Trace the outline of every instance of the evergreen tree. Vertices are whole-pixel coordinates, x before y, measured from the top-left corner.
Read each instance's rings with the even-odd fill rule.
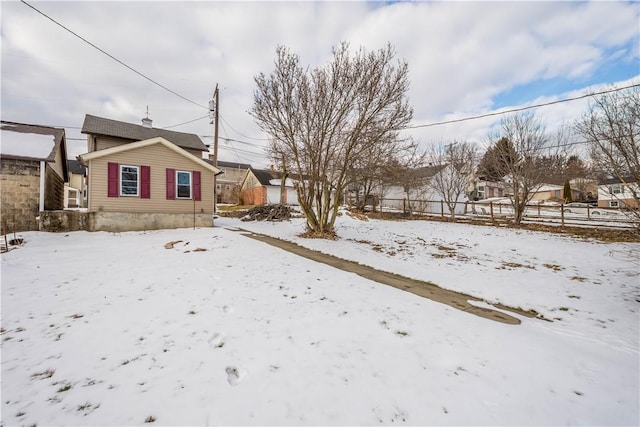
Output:
[[[567,179],[564,184],[563,193],[563,198],[565,201],[565,203],[569,203],[573,201],[572,196],[570,185],[569,181]]]

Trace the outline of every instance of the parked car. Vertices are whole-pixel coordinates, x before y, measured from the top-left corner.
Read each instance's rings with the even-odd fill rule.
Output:
[[[581,214],[588,215],[586,214],[595,215],[599,215],[613,213],[605,210],[604,209],[594,208],[594,206],[588,203],[574,202],[568,203],[563,205],[565,213],[572,213]]]

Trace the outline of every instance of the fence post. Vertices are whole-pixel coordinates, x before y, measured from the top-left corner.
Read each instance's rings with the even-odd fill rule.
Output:
[[[564,204],[562,204],[561,207],[561,224],[562,226],[566,225],[564,223]]]
[[[444,218],[444,201],[442,200],[440,200],[441,208],[441,218]]]
[[[489,206],[490,208],[490,214],[492,223],[495,222],[494,219],[493,202],[491,201]]]

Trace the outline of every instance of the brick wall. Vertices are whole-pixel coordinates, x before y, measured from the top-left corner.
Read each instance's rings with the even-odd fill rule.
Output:
[[[2,158],[0,162],[0,219],[7,232],[20,231],[38,230],[38,225],[36,219],[38,215],[39,201],[40,161],[9,159]]]

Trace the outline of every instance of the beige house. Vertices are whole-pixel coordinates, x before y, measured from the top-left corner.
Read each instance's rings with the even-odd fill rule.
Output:
[[[214,177],[219,170],[163,138],[159,137],[84,154],[79,156],[82,163],[87,165],[89,178],[88,191],[88,211],[94,214],[92,230],[115,231],[123,231],[191,227],[205,227],[213,225],[213,193]]]
[[[213,214],[214,178],[220,171],[201,157],[208,149],[196,135],[153,128],[149,119],[143,126],[86,115],[82,131],[87,137],[89,152],[79,156],[79,161],[88,167],[88,207],[90,231],[125,231],[189,227],[209,227],[213,225]]]
[[[1,121],[0,174],[1,195],[0,204],[0,216],[4,232],[36,230],[40,227],[38,219],[41,212],[64,209],[64,184],[68,179],[68,175],[65,133],[64,129],[29,124]]]
[[[217,161],[217,168],[221,170],[221,174],[217,176],[216,187],[217,203],[222,204],[238,204],[240,197],[240,187],[251,165],[247,164],[223,161]],[[211,160],[212,155],[210,155]]]
[[[478,180],[474,180],[470,189],[469,193],[472,200],[482,200],[490,198],[501,197],[505,196],[504,188],[504,184],[501,182],[487,180],[483,178],[479,178]]]
[[[531,202],[563,201],[564,185],[544,184],[537,188],[532,191]],[[571,187],[572,200],[577,200],[580,195],[580,190]]]
[[[87,179],[86,167],[76,160],[68,160],[68,182],[65,183],[64,207],[69,209],[80,208],[86,208],[86,177]]]

